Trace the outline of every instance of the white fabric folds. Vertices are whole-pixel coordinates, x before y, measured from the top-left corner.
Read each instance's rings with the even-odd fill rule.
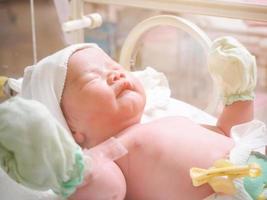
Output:
[[[239,42],[235,38],[229,37],[222,37],[215,40],[212,45],[208,57],[208,67],[209,71],[223,98],[223,102],[225,105],[229,105],[237,101],[254,100],[254,89],[256,85],[257,79],[257,67],[255,57]]]
[[[253,120],[253,121],[234,126],[231,130],[231,136],[235,143],[235,147],[231,150],[229,158],[232,163],[236,165],[246,165],[250,155],[251,151],[264,151],[267,144],[267,133],[265,124],[262,122],[257,120]],[[247,192],[244,187],[243,183],[243,179],[236,179],[234,182],[237,189],[237,193],[232,196],[228,195],[214,194],[204,200],[252,200],[252,198]]]
[[[260,153],[264,153],[265,147],[266,145],[267,147],[267,133],[265,124],[262,122],[257,120],[253,120],[253,121],[235,126],[231,129],[231,137],[234,139],[235,143],[235,147],[231,150],[230,155],[230,161],[234,164],[238,165],[242,165],[246,164],[251,152],[254,151],[262,151],[262,147],[264,151]]]
[[[66,197],[73,193],[78,185],[83,181],[84,169],[84,163],[82,149],[77,145],[73,139],[52,115],[45,106],[37,101],[31,100],[27,100],[18,97],[14,97],[0,104],[0,167],[15,181],[33,189],[44,191],[50,189],[61,196]]]
[[[69,58],[75,51],[86,48],[95,47],[99,47],[95,44],[86,43],[82,44],[78,44],[70,46],[51,55],[45,58],[40,61],[35,65],[27,67],[24,72],[24,77],[21,90],[20,96],[21,96],[27,99],[31,99],[36,100],[44,104],[52,114],[69,133],[71,133],[60,107],[60,103],[64,86],[66,76],[67,72],[67,66]]]

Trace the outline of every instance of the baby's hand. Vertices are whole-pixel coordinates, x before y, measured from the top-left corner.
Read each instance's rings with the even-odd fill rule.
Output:
[[[90,149],[84,150],[85,170],[85,178],[83,183],[71,197],[70,199],[81,200],[92,199],[97,200],[110,199],[123,200],[125,196],[126,192],[126,184],[125,179],[119,167],[113,162],[123,156],[128,152],[123,145],[118,142],[115,138],[112,138]]]
[[[84,152],[85,164],[85,177],[86,177],[91,174],[94,174],[95,177],[96,175],[94,171],[96,168],[97,170],[102,167],[109,162],[112,162],[120,158],[128,153],[128,151],[118,140],[113,137],[106,141],[90,149],[86,149],[82,152]]]
[[[237,101],[242,100],[254,100],[254,89],[256,85],[257,77],[257,73],[255,57],[240,43],[235,39],[231,37],[223,37],[215,40],[212,45],[208,58],[208,63],[209,71],[223,98],[224,104],[229,105]]]

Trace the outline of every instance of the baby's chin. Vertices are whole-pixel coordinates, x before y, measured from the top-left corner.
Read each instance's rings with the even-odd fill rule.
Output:
[[[144,108],[145,103],[145,99],[142,95],[135,91],[127,90],[126,90],[122,92],[119,98],[117,98],[117,102],[119,107],[121,111],[121,115],[125,115],[125,116],[129,115],[129,117],[132,116],[138,116],[142,115]]]

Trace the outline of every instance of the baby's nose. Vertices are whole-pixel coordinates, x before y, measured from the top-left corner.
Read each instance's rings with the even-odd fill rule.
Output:
[[[126,78],[124,77],[126,76],[124,72],[120,71],[113,71],[109,73],[108,72],[107,79],[107,83],[110,85],[119,80],[122,78]]]

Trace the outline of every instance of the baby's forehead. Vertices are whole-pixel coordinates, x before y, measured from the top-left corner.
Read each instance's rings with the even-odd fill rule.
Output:
[[[100,62],[101,61],[110,62],[114,62],[111,57],[108,56],[101,48],[95,47],[89,47],[91,48],[87,48],[76,51],[71,57],[76,56],[85,61],[92,62],[96,62],[96,61]]]
[[[116,65],[117,63],[110,57],[101,49],[97,47],[93,47],[91,48],[87,48],[76,51],[70,58],[68,63],[68,67],[71,66],[78,66],[83,67],[90,66],[99,67],[112,65]]]
[[[122,69],[122,67],[115,61],[110,57],[101,49],[97,47],[93,47],[91,48],[87,48],[79,50],[73,53],[70,57],[68,63],[67,77],[74,79],[82,75],[87,72],[97,72],[112,69]]]

